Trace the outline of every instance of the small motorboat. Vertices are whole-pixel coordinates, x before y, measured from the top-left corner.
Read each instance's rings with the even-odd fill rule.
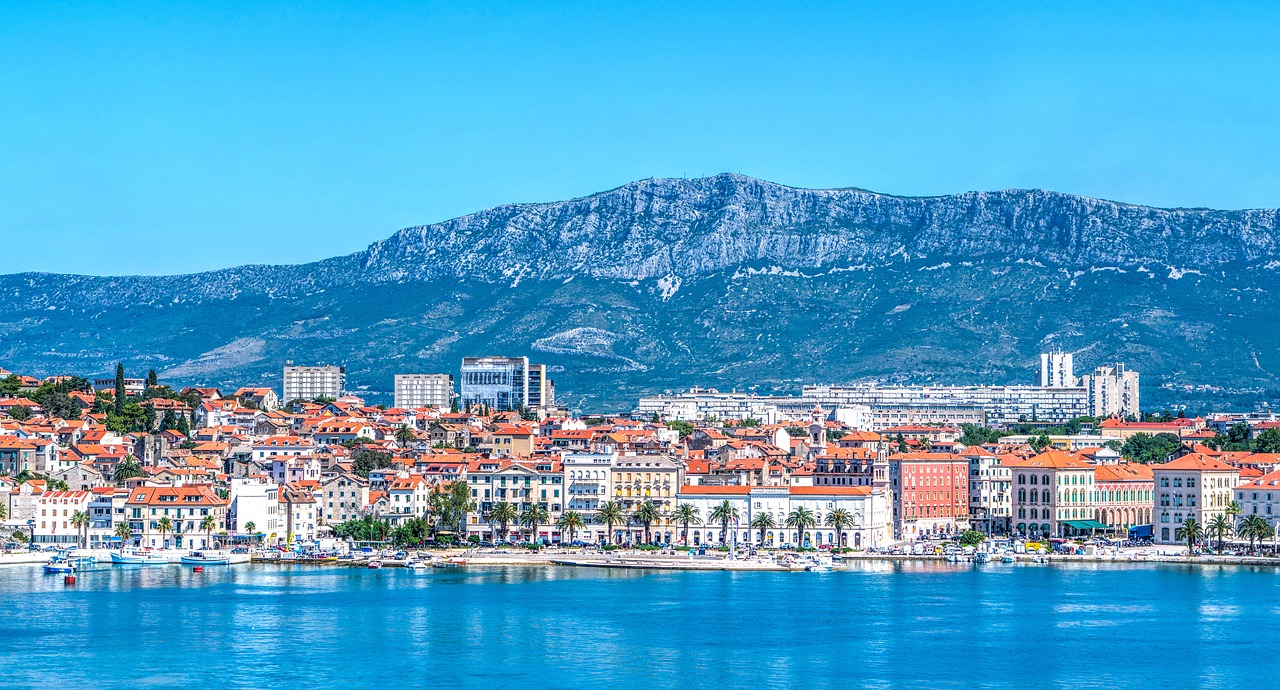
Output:
[[[989,557],[987,553],[979,551],[973,554],[972,561],[975,564],[984,564],[988,562]]]
[[[217,552],[209,551],[194,551],[180,559],[182,564],[193,565],[227,565],[230,561],[229,555]]]
[[[380,569],[383,567],[383,563],[378,560],[368,561],[366,568],[371,569]]]
[[[412,572],[426,572],[430,570],[431,566],[424,562],[414,559],[410,559],[405,563],[404,567]]]
[[[76,563],[61,557],[54,557],[44,565],[44,574],[73,574],[76,570]]]
[[[1013,563],[1016,561],[1013,555],[1006,554],[1001,557],[1001,563]]]

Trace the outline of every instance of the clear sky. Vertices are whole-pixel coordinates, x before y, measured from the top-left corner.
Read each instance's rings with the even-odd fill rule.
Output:
[[[909,196],[1032,186],[1163,206],[1280,207],[1280,3],[1032,3],[601,3],[292,3],[0,2],[0,272],[171,273],[263,262],[303,262],[358,250],[404,226],[434,222],[502,203],[567,199],[653,176],[701,176],[730,170],[798,186],[853,186]]]

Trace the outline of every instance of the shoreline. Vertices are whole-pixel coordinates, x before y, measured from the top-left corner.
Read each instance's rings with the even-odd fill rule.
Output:
[[[632,552],[603,554],[570,552],[511,554],[423,551],[447,569],[506,567],[581,567],[630,570],[768,572],[789,572],[797,569],[769,558],[731,559],[719,556],[689,557]],[[929,563],[971,567],[996,567],[1018,565],[1168,564],[1202,566],[1259,566],[1280,567],[1280,558],[1255,556],[1223,556],[1205,555],[1193,556],[1164,554],[1106,556],[1018,554],[1012,564],[993,560],[981,565],[966,561],[955,562],[938,555],[843,555],[844,563],[834,565],[833,571],[848,570],[855,564]],[[285,559],[243,558],[224,567],[246,564],[309,565],[320,567],[366,567],[368,560],[342,561],[321,561],[301,559]],[[38,553],[0,554],[0,566],[42,566],[49,558],[49,554]],[[381,559],[384,568],[403,568],[404,561]],[[105,554],[99,556],[98,567],[114,565]],[[168,566],[179,565],[180,554],[174,554]]]

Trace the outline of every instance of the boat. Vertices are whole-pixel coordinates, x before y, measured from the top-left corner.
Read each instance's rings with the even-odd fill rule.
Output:
[[[409,559],[404,566],[407,569],[413,572],[426,572],[432,567],[424,562],[413,559]]]
[[[978,564],[984,564],[988,562],[988,553],[979,551],[974,554],[972,558],[973,563]]]
[[[61,557],[54,557],[47,562],[44,566],[44,574],[73,574],[76,570],[76,564],[73,562]]]
[[[180,562],[187,565],[227,565],[230,561],[229,555],[213,551],[194,551],[189,554],[181,557]]]
[[[111,552],[112,563],[124,565],[164,565],[168,563],[167,557],[163,554],[146,547],[123,547],[118,551]]]
[[[1001,563],[1013,563],[1016,561],[1013,555],[1006,554],[1001,557]]]
[[[383,567],[383,563],[378,560],[368,561],[366,568],[371,569],[379,569]]]

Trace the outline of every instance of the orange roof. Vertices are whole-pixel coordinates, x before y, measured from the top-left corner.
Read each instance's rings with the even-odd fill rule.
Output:
[[[1059,469],[1087,469],[1095,467],[1077,456],[1063,451],[1047,451],[1027,459],[1016,466],[1023,467],[1029,467]]]
[[[1162,470],[1207,471],[1227,471],[1238,472],[1237,468],[1210,457],[1202,454],[1192,453],[1163,464],[1157,465],[1153,469]]]
[[[1139,463],[1101,464],[1095,467],[1095,482],[1150,481],[1154,480],[1151,466]]]

